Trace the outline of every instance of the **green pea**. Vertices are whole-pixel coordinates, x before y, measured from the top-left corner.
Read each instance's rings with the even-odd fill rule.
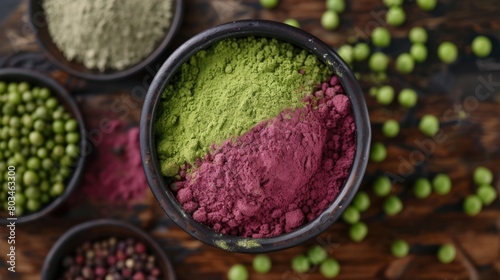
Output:
[[[470,216],[475,216],[481,212],[482,208],[482,202],[478,195],[470,195],[465,198],[463,205],[463,208],[465,213]]]
[[[42,204],[46,204],[50,201],[50,197],[47,193],[43,193],[40,197],[40,199],[39,199]]]
[[[361,242],[366,237],[368,233],[368,229],[365,223],[361,222],[359,222],[350,226],[349,233],[351,240],[355,241],[356,242]]]
[[[33,126],[34,130],[41,132],[44,132],[46,130],[46,126],[45,122],[39,119],[38,119],[34,122]]]
[[[493,181],[493,175],[490,169],[487,168],[483,166],[478,166],[474,171],[473,175],[474,181],[476,185],[487,184],[491,184]]]
[[[481,184],[477,190],[477,195],[480,199],[483,204],[485,205],[489,205],[494,201],[495,201],[497,197],[497,193],[495,188],[493,186],[485,184],[482,185]]]
[[[418,62],[423,62],[426,60],[428,53],[427,54],[427,49],[423,44],[419,43],[416,43],[412,45],[410,49],[410,54],[415,61]]]
[[[432,182],[432,185],[435,192],[441,195],[443,195],[447,194],[451,191],[452,185],[451,178],[447,175],[442,173],[436,175]]]
[[[17,152],[21,150],[21,147],[20,142],[18,138],[10,138],[8,142],[8,146],[9,150],[13,152]]]
[[[314,245],[316,246],[311,247],[308,252],[307,255],[311,264],[316,265],[321,263],[327,259],[328,255],[327,251],[322,247],[318,245]]]
[[[397,71],[404,74],[408,74],[412,72],[414,68],[414,62],[413,58],[410,54],[406,53],[403,53],[398,56],[396,60],[395,65]]]
[[[37,170],[41,168],[41,164],[39,158],[36,157],[32,157],[28,159],[27,163],[27,167],[32,170]]]
[[[309,271],[311,265],[309,260],[306,256],[302,255],[297,255],[299,256],[294,257],[291,262],[291,266],[293,270],[299,273],[305,273],[308,271]]]
[[[26,82],[22,82],[18,84],[18,92],[24,92],[30,90],[30,87],[28,83]]]
[[[16,116],[11,116],[13,117],[10,117],[9,121],[9,125],[12,127],[19,128],[21,126],[21,122],[20,118]]]
[[[325,278],[329,279],[337,277],[340,273],[341,267],[340,269],[340,265],[335,259],[329,258],[322,263],[321,262],[320,269],[319,267],[321,273]]]
[[[61,195],[64,191],[65,187],[63,183],[59,182],[58,182],[54,184],[50,190],[50,193],[52,197],[55,197]]]
[[[36,154],[38,158],[42,159],[47,157],[48,156],[48,152],[46,148],[42,147],[40,148],[38,148]]]
[[[32,103],[27,103],[25,106],[26,112],[34,112],[35,108],[36,110],[36,105]]]
[[[390,216],[393,216],[399,213],[403,210],[403,205],[401,201],[397,196],[391,195],[385,199],[383,206],[384,210],[385,213]]]
[[[32,186],[30,187],[28,187],[24,192],[25,195],[28,200],[31,199],[36,200],[40,195],[40,193],[38,189]]]
[[[418,96],[416,92],[412,89],[406,88],[401,90],[398,97],[398,101],[400,105],[406,108],[411,108],[415,106],[417,102]]]
[[[398,258],[402,258],[408,255],[409,251],[409,246],[407,242],[401,239],[397,239],[399,240],[395,240],[391,245],[391,252],[393,256]]]
[[[71,144],[75,144],[79,142],[80,138],[79,134],[75,132],[71,132],[71,133],[66,134],[66,142]]]
[[[420,178],[416,180],[413,187],[413,192],[416,197],[422,199],[427,197],[431,194],[432,190],[432,186],[429,180],[425,178]]]
[[[39,98],[43,100],[47,99],[51,96],[50,91],[48,88],[41,88],[39,94]]]
[[[267,9],[271,9],[276,7],[278,5],[279,1],[280,0],[260,0],[260,2],[261,6]]]
[[[375,46],[384,48],[389,46],[391,42],[391,37],[390,33],[386,28],[382,27],[376,27],[371,34],[372,42]]]
[[[51,150],[54,148],[55,144],[54,140],[50,139],[48,140],[47,140],[45,145],[46,149]]]
[[[7,86],[5,82],[1,81],[0,82],[0,94],[2,94],[6,92],[7,88]]]
[[[50,109],[55,109],[59,103],[58,104],[58,100],[54,97],[52,97],[48,99],[47,100],[45,103],[46,107]]]
[[[340,21],[340,19],[338,15],[335,11],[331,10],[326,10],[323,14],[321,18],[321,26],[327,30],[332,30],[336,29],[339,25]]]
[[[354,198],[352,202],[352,205],[357,208],[360,212],[364,212],[365,211],[369,208],[370,204],[370,200],[368,195],[367,193],[363,191],[359,191]]]
[[[65,149],[64,147],[60,145],[56,145],[53,149],[52,151],[52,155],[54,159],[57,159],[63,157],[65,153]]]
[[[23,175],[23,183],[27,186],[31,186],[36,184],[39,182],[39,178],[37,174],[34,172],[30,170],[27,170]]]
[[[399,123],[395,120],[392,119],[385,121],[382,127],[382,131],[385,136],[390,138],[394,138],[395,137],[399,134],[400,128]]]
[[[47,109],[44,107],[37,107],[33,113],[32,117],[35,119],[47,119],[49,115]]]
[[[405,21],[406,19],[406,15],[404,11],[401,7],[390,7],[386,15],[386,23],[392,26],[398,26],[402,25]]]
[[[69,119],[65,124],[65,128],[66,132],[72,132],[77,131],[78,127],[78,124],[76,120],[74,119]]]
[[[354,224],[360,221],[360,213],[356,206],[349,205],[345,210],[342,215],[342,219],[347,223],[350,224]]]
[[[17,106],[17,113],[20,114],[24,114],[26,111],[25,106],[22,104],[18,105]]]
[[[27,204],[26,202],[26,207],[29,211],[34,212],[40,209],[41,206],[39,201],[37,200],[32,199],[28,199]]]
[[[458,52],[457,48],[453,43],[449,42],[444,42],[439,45],[438,50],[438,56],[443,63],[449,64],[455,62],[458,56]]]
[[[328,10],[331,10],[336,12],[337,13],[341,13],[345,11],[345,1],[343,0],[327,0],[326,2],[326,6]]]
[[[57,110],[52,113],[52,118],[55,120],[62,120],[63,116],[63,112],[61,111],[57,111]]]
[[[21,97],[23,102],[27,103],[33,101],[33,94],[31,92],[27,91],[26,91],[24,92],[23,92]]]
[[[410,30],[409,35],[409,39],[411,42],[416,44],[417,43],[423,44],[427,42],[428,37],[427,32],[424,28],[420,27],[414,27]]]
[[[61,134],[56,134],[53,138],[56,143],[60,144],[64,144],[65,142],[65,136]]]
[[[17,92],[18,90],[18,84],[13,82],[12,82],[8,84],[8,92]]]
[[[425,135],[431,137],[435,136],[438,132],[439,130],[439,122],[437,118],[435,116],[431,115],[424,115],[420,121],[419,126],[419,130]]]
[[[387,151],[384,144],[380,142],[376,142],[372,144],[372,145],[370,153],[370,160],[373,162],[380,162],[384,161],[387,155]]]
[[[261,273],[262,274],[267,273],[271,270],[272,264],[271,260],[267,255],[263,255],[261,254],[256,256],[255,256],[252,263],[253,268],[257,273]]]
[[[377,196],[382,197],[389,195],[392,189],[392,185],[390,179],[386,176],[380,176],[375,179],[375,180],[372,187],[374,192]]]
[[[7,103],[3,105],[2,110],[3,114],[6,115],[10,116],[14,115],[14,114],[16,110],[16,105],[11,103]]]
[[[27,128],[31,128],[33,125],[33,120],[30,115],[24,114],[21,118],[21,122],[23,126]]]
[[[42,181],[40,184],[39,189],[40,187],[40,192],[41,190],[44,194],[45,193],[49,192],[50,188],[50,186],[48,182],[46,181]]]
[[[369,95],[373,97],[377,97],[376,96],[378,92],[378,88],[376,87],[371,87],[369,91]]]
[[[69,155],[65,155],[61,158],[60,163],[61,165],[65,167],[67,167],[72,166],[73,162],[72,157],[69,156]]]
[[[16,205],[16,207],[15,212],[17,217],[19,217],[23,215],[24,211],[24,207],[22,206],[20,206]]]
[[[79,149],[77,145],[73,144],[68,144],[66,147],[65,151],[68,156],[73,157],[77,157],[79,154]]]
[[[451,244],[443,244],[439,249],[437,253],[437,257],[440,262],[446,264],[453,262],[456,257],[456,251],[455,247]]]
[[[376,72],[382,72],[386,70],[388,66],[389,62],[389,58],[384,54],[380,52],[376,52],[371,55],[371,56],[369,60],[369,65],[370,69]]]
[[[353,60],[353,47],[349,45],[342,45],[337,51],[338,55],[348,64],[351,64]]]
[[[354,60],[359,61],[363,61],[367,59],[369,57],[370,53],[370,47],[365,43],[359,43],[355,45],[353,49],[353,56]]]
[[[395,93],[393,88],[391,86],[387,85],[380,87],[377,92],[376,98],[378,103],[382,104],[383,105],[389,105],[393,101]]]
[[[42,134],[38,131],[32,131],[31,133],[30,131],[28,138],[30,143],[35,146],[40,146],[43,144],[44,140],[44,138]]]
[[[287,18],[284,22],[284,23],[297,28],[300,28],[300,24],[296,19],[290,18],[288,20]]]
[[[22,206],[24,205],[26,201],[26,197],[20,192],[16,192],[15,195],[16,208],[17,207]]]
[[[417,4],[422,10],[429,11],[433,10],[436,6],[437,4],[437,0],[417,0]]]

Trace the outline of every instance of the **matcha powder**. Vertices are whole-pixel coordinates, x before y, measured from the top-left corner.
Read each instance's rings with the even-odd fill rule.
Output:
[[[328,67],[311,54],[290,44],[271,39],[248,37],[249,38],[229,39],[221,41],[191,57],[179,70],[163,94],[155,125],[155,130],[158,152],[163,174],[167,176],[173,176],[179,173],[179,167],[187,163],[194,164],[197,158],[202,158],[209,152],[212,145],[220,145],[224,140],[233,139],[243,134],[259,123],[276,116],[285,109],[303,106],[302,100],[308,94],[312,93],[313,89],[330,74]]]
[[[47,20],[49,31],[54,42],[63,53],[68,60],[74,60],[82,63],[89,69],[98,69],[102,71],[109,69],[121,70],[138,63],[153,51],[160,41],[165,37],[172,20],[172,0],[79,0],[75,1],[59,0],[43,0],[43,6]]]

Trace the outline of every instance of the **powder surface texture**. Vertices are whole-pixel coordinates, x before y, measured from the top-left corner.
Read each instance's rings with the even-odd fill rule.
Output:
[[[181,172],[183,179],[174,184],[178,201],[182,204],[184,210],[196,220],[222,233],[246,237],[259,238],[275,236],[292,231],[315,218],[327,208],[338,194],[350,171],[355,151],[355,126],[349,100],[335,76],[327,83],[323,83],[313,95],[305,99],[306,107],[289,110],[285,110],[273,119],[262,122],[234,141],[228,140],[218,146],[212,146],[211,153],[197,163],[191,172]]]
[[[95,199],[106,200],[110,202],[122,202],[143,197],[144,193],[148,188],[141,161],[139,147],[139,131],[138,127],[134,127],[127,130],[122,128],[122,124],[117,121],[112,121],[110,125],[110,133],[105,133],[101,142],[95,145],[95,150],[86,167],[83,179],[82,185],[79,189],[86,195]]]
[[[233,139],[241,135],[259,123],[276,116],[286,108],[295,108],[303,106],[302,99],[315,88],[318,82],[324,80],[330,75],[328,67],[311,54],[292,45],[273,39],[248,37],[236,39],[227,39],[217,43],[191,57],[189,61],[183,65],[164,92],[155,125],[158,154],[164,176],[173,176],[178,174],[180,166],[186,163],[193,164],[197,158],[202,157],[209,152],[210,147],[213,143],[220,144],[227,139]]]
[[[87,68],[92,69],[96,68],[103,71],[109,68],[121,70],[138,63],[144,58],[149,55],[165,36],[172,20],[172,0],[80,0],[76,1],[58,0],[43,0],[43,6],[47,20],[49,31],[54,42],[68,60],[75,60],[84,64]]]

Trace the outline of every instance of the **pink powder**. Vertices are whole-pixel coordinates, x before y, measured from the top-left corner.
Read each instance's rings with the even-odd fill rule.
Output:
[[[111,121],[110,126],[109,133],[104,133],[101,142],[96,144],[92,155],[88,160],[86,168],[84,173],[82,185],[79,189],[87,196],[97,199],[106,200],[110,202],[122,202],[143,197],[145,191],[148,187],[141,162],[139,144],[139,131],[138,127],[134,127],[127,130],[122,128],[122,124],[117,121]]]
[[[176,182],[177,198],[186,212],[192,215],[195,220],[208,226],[221,233],[246,237],[259,238],[275,236],[291,231],[314,219],[327,208],[338,194],[350,171],[355,151],[355,127],[349,100],[339,83],[337,77],[333,76],[329,83],[322,83],[312,97],[305,98],[306,107],[292,111],[284,111],[274,119],[261,123],[234,141],[227,141],[219,147],[212,147],[212,152],[204,160],[200,160],[190,173],[181,172],[182,181]]]

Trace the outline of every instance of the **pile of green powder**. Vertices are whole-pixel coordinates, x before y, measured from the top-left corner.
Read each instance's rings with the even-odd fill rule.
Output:
[[[49,32],[54,42],[63,53],[68,60],[74,60],[84,64],[86,68],[103,70],[110,69],[121,70],[138,63],[153,51],[160,41],[164,38],[171,23],[172,15],[172,0],[79,0],[75,1],[59,0],[43,0],[43,7],[45,11]]]
[[[303,106],[302,100],[306,95],[311,93],[314,87],[329,76],[330,70],[316,56],[294,46],[274,39],[248,37],[236,39],[227,39],[217,43],[193,56],[184,64],[163,93],[155,128],[158,155],[164,176],[175,176],[179,171],[179,167],[186,163],[193,164],[197,158],[202,158],[209,152],[211,144],[219,144],[228,139],[233,139],[249,130],[258,123],[276,116],[286,108],[295,108]]]

